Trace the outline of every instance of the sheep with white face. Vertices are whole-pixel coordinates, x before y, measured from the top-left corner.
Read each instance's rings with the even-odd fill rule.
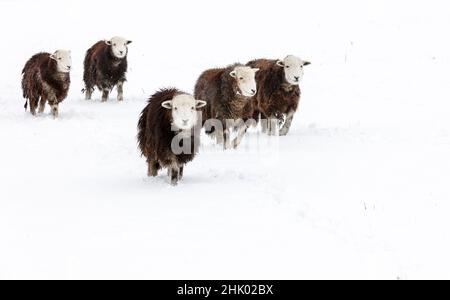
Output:
[[[57,50],[54,54],[50,55],[51,59],[57,62],[57,68],[58,72],[65,73],[69,73],[71,69],[72,66],[71,51],[67,50]]]
[[[230,74],[230,76],[236,79],[240,92],[243,96],[248,97],[252,97],[256,95],[257,91],[257,85],[255,76],[259,69],[249,68],[251,67],[237,66]]]
[[[197,124],[198,120],[198,113],[197,109],[205,107],[207,103],[205,101],[197,100],[193,96],[183,94],[175,97],[171,100],[163,102],[161,106],[172,111],[172,117],[174,128],[184,131],[189,131]]]
[[[309,63],[311,62],[304,61],[296,56],[290,55],[283,60],[278,60],[277,65],[284,68],[285,74],[285,78],[288,83],[292,85],[299,85],[302,79],[303,79],[304,71],[303,67],[311,64]]]
[[[119,59],[122,59],[126,57],[128,53],[128,45],[132,43],[133,42],[122,37],[114,37],[108,41],[104,41],[107,45],[111,46],[112,52],[115,57]]]

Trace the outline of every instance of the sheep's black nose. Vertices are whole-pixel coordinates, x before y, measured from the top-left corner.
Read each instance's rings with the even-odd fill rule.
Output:
[[[71,68],[71,66],[66,67],[70,70]]]
[[[254,89],[252,89],[252,93],[255,94],[256,94],[256,90]]]
[[[301,77],[294,77],[296,81],[299,81],[299,78]]]

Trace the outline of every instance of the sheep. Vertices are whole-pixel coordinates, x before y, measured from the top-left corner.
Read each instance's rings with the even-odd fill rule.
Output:
[[[102,41],[98,42],[87,51],[84,63],[84,79],[85,87],[81,92],[85,92],[86,100],[91,100],[93,92],[96,86],[102,93],[102,102],[106,102],[112,89],[117,86],[118,95],[117,98],[118,101],[123,101],[123,86],[126,79],[126,74],[128,66],[127,56],[128,54],[128,45],[133,42],[120,37],[114,37],[110,40]]]
[[[276,134],[278,125],[282,125],[284,121],[283,127],[279,130],[279,135],[284,136],[288,134],[293,120],[294,115],[298,108],[301,94],[299,85],[304,73],[303,67],[311,63],[291,55],[282,60],[274,60],[260,59],[249,62],[247,66],[261,69],[257,76],[257,80],[259,89],[256,97],[256,112],[254,118],[259,112],[264,120],[262,124],[263,131],[271,134]]]
[[[195,88],[194,97],[197,99],[204,99],[207,103],[204,125],[206,129],[207,134],[216,138],[218,143],[223,145],[225,149],[237,148],[241,142],[249,126],[248,121],[252,119],[253,115],[253,98],[257,92],[257,87],[255,75],[260,69],[247,67],[240,64],[236,64],[225,68],[213,69],[205,71],[198,79]],[[230,135],[233,128],[239,132],[237,136],[232,142]],[[215,125],[212,126],[212,121],[217,121]]]
[[[177,185],[178,181],[182,179],[185,165],[194,159],[198,151],[200,143],[201,121],[201,112],[197,110],[206,106],[206,101],[195,100],[193,96],[173,88],[160,90],[151,97],[146,107],[142,112],[138,125],[138,141],[141,152],[147,159],[149,177],[154,177],[158,175],[158,171],[163,168],[168,168],[168,172],[172,185]]]
[[[39,53],[33,56],[26,64],[22,71],[22,84],[23,96],[27,101],[24,106],[26,112],[29,104],[31,114],[35,116],[37,107],[39,104],[39,113],[43,113],[45,109],[45,104],[48,102],[51,107],[51,112],[54,118],[57,118],[59,113],[59,105],[67,97],[70,85],[70,72],[72,63],[71,56],[71,52],[66,50],[57,50],[54,54],[46,53]]]

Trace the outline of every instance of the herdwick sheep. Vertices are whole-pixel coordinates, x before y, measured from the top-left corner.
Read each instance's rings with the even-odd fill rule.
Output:
[[[117,85],[118,97],[117,96],[118,101],[123,101],[123,86],[126,79],[126,74],[128,66],[127,56],[128,54],[128,45],[133,42],[120,37],[115,37],[110,40],[97,42],[96,44],[87,51],[84,63],[84,77],[85,89],[82,89],[86,96],[86,100],[91,100],[93,92],[96,86],[102,93],[102,102],[106,102],[112,89]]]
[[[207,105],[205,101],[195,100],[193,96],[172,88],[160,90],[151,97],[147,106],[142,113],[138,125],[138,142],[142,155],[147,158],[148,168],[148,176],[154,177],[158,175],[158,171],[162,168],[168,168],[170,178],[172,185],[176,185],[183,176],[184,166],[189,162],[193,160],[197,153],[200,144],[201,122],[201,112],[197,110]]]
[[[299,85],[303,77],[304,71],[304,67],[311,63],[294,56],[288,56],[283,60],[272,60],[262,59],[251,61],[247,65],[254,68],[261,68],[257,75],[258,91],[256,98],[256,109],[257,113],[261,113],[261,117],[264,119],[262,123],[263,131],[272,134],[276,134],[278,125],[284,124],[278,133],[282,136],[287,135],[291,126],[295,112],[297,111],[300,100],[301,93]]]
[[[255,75],[260,69],[247,67],[240,64],[236,64],[225,68],[207,70],[201,75],[196,83],[194,97],[197,99],[202,99],[206,101],[207,105],[203,124],[208,135],[214,135],[219,144],[223,144],[225,149],[237,148],[241,142],[249,126],[248,121],[253,119],[253,98],[257,92],[257,87]],[[232,141],[230,135],[233,130],[237,130],[238,134],[236,138]]]
[[[59,50],[53,54],[45,53],[40,53],[33,56],[26,64],[22,72],[22,84],[23,96],[27,101],[24,106],[26,111],[29,103],[31,115],[36,115],[36,109],[39,104],[39,113],[43,113],[45,109],[45,104],[48,102],[51,107],[52,115],[57,119],[59,112],[59,104],[67,97],[70,85],[70,72],[72,63],[71,58],[71,51]]]

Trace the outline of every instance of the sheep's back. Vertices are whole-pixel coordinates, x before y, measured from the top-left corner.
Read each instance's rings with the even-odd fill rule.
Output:
[[[42,80],[40,72],[42,66],[47,64],[50,59],[50,53],[38,53],[30,58],[25,65],[22,71],[22,84],[23,94],[24,98],[33,99],[37,99],[42,92]]]

